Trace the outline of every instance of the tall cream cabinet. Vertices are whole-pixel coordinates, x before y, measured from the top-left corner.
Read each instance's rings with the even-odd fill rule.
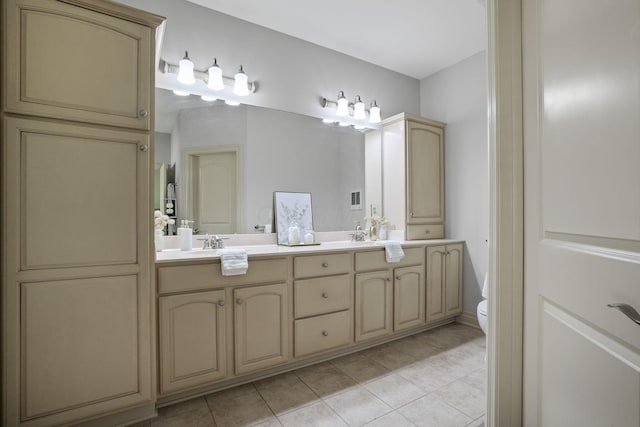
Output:
[[[150,184],[152,170],[153,58],[156,28],[161,18],[106,1],[7,0],[3,2],[2,43],[2,207],[2,295],[3,375],[2,424],[32,426],[70,424],[101,417],[111,423],[123,423],[153,415],[155,396],[153,275],[151,245],[152,218]]]
[[[396,228],[405,230],[406,240],[444,238],[444,123],[415,116],[406,113],[402,113],[384,120],[381,135],[382,204],[384,214]]]
[[[428,323],[462,314],[462,279],[463,257],[463,243],[427,247],[426,261],[427,265],[427,306],[426,319]]]

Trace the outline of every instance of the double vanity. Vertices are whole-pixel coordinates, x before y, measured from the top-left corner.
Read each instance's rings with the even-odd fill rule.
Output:
[[[248,251],[249,269],[245,275],[222,276],[220,258],[215,250],[197,250],[186,252],[172,249],[158,252],[156,258],[159,370],[159,406],[303,366],[376,345],[450,322],[462,312],[462,275],[463,243],[455,240],[414,240],[401,242],[405,256],[397,263],[387,263],[384,247],[373,242],[334,241],[315,246],[289,247],[270,244],[241,246]]]

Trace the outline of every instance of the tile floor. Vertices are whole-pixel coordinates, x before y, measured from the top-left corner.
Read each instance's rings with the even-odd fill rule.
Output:
[[[484,426],[486,371],[484,359],[485,351],[485,338],[481,330],[455,323],[393,342],[326,362],[160,409],[158,418],[139,425],[148,427],[167,426],[215,426],[219,427],[236,426],[315,426],[322,427],[344,426],[393,427],[416,426]]]

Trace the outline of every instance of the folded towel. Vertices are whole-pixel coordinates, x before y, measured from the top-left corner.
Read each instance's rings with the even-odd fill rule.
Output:
[[[246,274],[248,267],[248,263],[247,254],[245,249],[234,249],[228,248],[226,249],[219,249],[218,253],[221,257],[221,268],[223,276],[233,276]]]
[[[381,243],[385,248],[386,259],[387,263],[396,263],[400,261],[404,256],[404,252],[399,242],[397,241],[386,241]]]

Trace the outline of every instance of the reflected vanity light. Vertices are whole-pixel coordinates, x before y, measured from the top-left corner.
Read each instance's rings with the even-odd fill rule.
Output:
[[[212,102],[216,101],[218,98],[213,96],[207,95],[201,95],[201,98],[203,101]]]
[[[188,57],[188,52],[185,51],[185,57],[176,65],[163,60],[160,61],[160,72],[167,74],[177,74],[177,81],[184,84],[193,84],[198,80],[204,82],[209,89],[219,91],[227,87],[232,88],[235,94],[241,96],[246,96],[257,91],[257,87],[256,82],[250,82],[241,64],[239,71],[235,74],[234,78],[224,76],[221,69],[217,63],[217,59],[213,58],[213,64],[205,71],[195,70],[193,63]]]
[[[363,120],[367,119],[367,114],[369,119],[369,123],[381,123],[380,109],[375,100],[371,102],[370,111],[365,110],[365,105],[360,96],[356,95],[353,104],[350,104],[345,96],[343,91],[339,91],[337,101],[328,100],[327,98],[322,98],[322,108],[335,108],[335,115],[339,117],[347,117],[352,116],[353,119],[358,120]]]
[[[189,92],[178,90],[173,90],[173,93],[178,96],[189,96],[190,94]]]
[[[240,104],[240,102],[232,100],[225,100],[224,103],[230,106],[239,106]]]
[[[323,123],[330,124],[337,123],[338,121],[334,119],[328,118],[324,118],[322,119]]]

